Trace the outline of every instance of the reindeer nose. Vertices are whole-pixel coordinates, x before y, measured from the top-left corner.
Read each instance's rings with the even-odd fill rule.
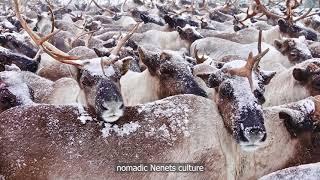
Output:
[[[266,137],[266,133],[265,130],[259,127],[248,127],[247,129],[246,127],[244,134],[246,138],[249,142],[253,144],[258,142],[262,142],[265,141]]]

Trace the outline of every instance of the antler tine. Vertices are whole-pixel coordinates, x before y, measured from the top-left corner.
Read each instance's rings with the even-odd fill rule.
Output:
[[[51,19],[52,23],[51,33],[55,32],[54,31],[55,25],[55,21],[54,12],[52,8],[52,6],[49,0],[44,0],[47,2],[49,11],[51,15]]]
[[[253,90],[252,72],[253,66],[254,68],[255,60],[253,56],[252,52],[250,52],[246,63],[243,67],[239,68],[233,68],[226,71],[232,76],[235,75],[242,77],[246,77],[248,79],[250,86],[250,88]]]
[[[126,0],[122,3],[121,8],[121,14],[125,13],[124,12],[124,7],[127,1],[128,0]]]
[[[268,10],[260,1],[261,0],[255,0],[256,3],[260,11],[268,17],[269,15],[269,17],[280,18],[284,18],[284,17],[273,13]]]
[[[247,13],[245,18],[244,19],[239,21],[241,23],[242,23],[248,19],[249,19],[255,16],[256,15],[258,14],[255,12],[254,12],[250,15],[249,16],[249,11],[250,7],[248,7],[247,12],[245,13]],[[235,16],[234,17],[235,19]]]
[[[260,54],[262,50],[261,46],[262,44],[262,30],[259,30],[259,34],[258,43],[258,53]]]
[[[290,0],[286,0],[286,4],[287,10],[286,15],[287,15],[286,19],[290,22],[288,23],[293,23],[293,20],[292,13],[293,15],[292,10],[292,6],[295,6],[290,3],[291,1]]]
[[[258,55],[254,57],[255,61],[255,62],[253,70],[256,70],[258,67],[261,59],[269,50],[270,49],[266,49],[266,50],[262,52],[262,30],[259,30],[258,46]]]
[[[112,50],[110,53],[112,55],[117,56],[120,51],[120,50],[122,47],[130,38],[136,31],[141,23],[137,23],[132,29],[125,37],[121,38],[116,47],[113,49]]]
[[[109,58],[105,58],[101,59],[103,66],[108,66],[114,63],[118,60],[116,57],[120,51],[122,47],[130,38],[136,31],[141,23],[137,23],[128,34],[124,37],[120,39],[116,46],[116,47],[111,50]]]
[[[250,85],[251,90],[253,90],[253,85],[252,72],[257,68],[259,64],[261,59],[266,55],[269,50],[269,48],[261,52],[262,33],[261,29],[259,32],[258,49],[259,54],[255,56],[254,57],[252,52],[250,52],[246,63],[243,67],[230,69],[227,71],[232,75],[237,75],[243,77],[247,77]]]
[[[200,58],[198,52],[200,51],[196,48],[197,46],[196,44],[194,49],[195,55],[195,57],[197,61],[197,64],[201,64],[202,63],[206,60],[208,59],[204,57],[206,56],[205,55],[201,55],[203,56],[201,57]]]
[[[307,17],[309,17],[317,14],[319,13],[314,13],[310,15],[309,16],[310,12],[311,14],[312,8],[308,8],[310,9],[304,14],[293,21],[294,22],[296,22]]]
[[[258,54],[258,55],[254,57],[255,61],[255,68],[253,69],[256,69],[257,68],[259,64],[261,59],[269,52],[269,48],[263,51],[263,52]]]
[[[43,38],[41,38],[34,32],[32,30],[27,24],[27,23],[22,16],[19,9],[20,5],[18,1],[19,0],[13,0],[14,10],[15,8],[16,15],[20,23],[23,28],[28,34],[35,43],[45,51],[43,52],[45,52],[56,60],[61,62],[63,63],[81,66],[81,64],[74,62],[69,61],[72,60],[77,60],[80,58],[75,56],[70,56],[70,55],[56,48],[55,46],[48,42],[46,41],[49,39],[57,33],[58,32],[54,32],[50,34]]]

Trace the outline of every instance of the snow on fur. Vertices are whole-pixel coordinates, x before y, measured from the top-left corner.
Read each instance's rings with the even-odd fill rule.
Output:
[[[260,180],[301,180],[299,179],[308,180],[314,180],[319,179],[320,175],[320,163],[315,163],[313,164],[307,164],[288,168],[274,172],[259,179]]]

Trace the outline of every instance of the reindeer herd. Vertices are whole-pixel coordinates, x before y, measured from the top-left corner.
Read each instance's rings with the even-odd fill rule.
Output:
[[[204,1],[185,0],[177,1],[161,0],[157,1],[127,0],[117,5],[100,4],[95,0],[91,0],[86,4],[70,0],[67,4],[54,3],[49,0],[25,2],[14,0],[1,6],[0,17],[0,179],[258,179],[272,179],[283,178],[310,179],[320,177],[319,164],[312,164],[320,161],[320,34],[320,11],[316,8],[304,9],[301,0],[290,0],[266,3],[258,0],[245,4],[229,1],[223,4]],[[118,163],[199,163],[205,166],[205,172],[181,173],[160,173],[154,172],[118,173],[113,170]],[[302,164],[308,165],[295,167]]]

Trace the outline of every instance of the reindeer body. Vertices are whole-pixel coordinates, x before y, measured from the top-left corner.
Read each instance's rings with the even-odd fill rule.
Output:
[[[208,55],[212,59],[218,61],[229,55],[235,55],[242,59],[246,59],[249,52],[258,53],[257,47],[257,43],[245,44],[241,44],[226,40],[213,37],[209,37],[211,38],[206,38],[195,41],[191,46],[191,56],[196,57],[194,51],[195,47],[201,52],[203,52]],[[262,43],[262,49],[270,49],[268,53],[261,59],[260,65],[262,69],[271,71],[272,70],[277,71],[280,69],[274,65],[279,64],[287,68],[292,66],[287,57],[283,55],[272,46],[266,43]]]
[[[132,40],[134,40],[138,45],[143,46],[149,46],[157,48],[164,50],[170,49],[171,50],[175,50],[177,51],[183,48],[184,48],[188,49],[190,45],[191,44],[186,41],[181,39],[178,32],[176,31],[170,32],[166,32],[155,30],[150,30],[142,34],[137,34],[133,35]]]
[[[107,178],[120,179],[125,177],[131,179],[157,179],[161,178],[172,179],[186,178],[191,179],[197,178],[234,179],[245,179],[256,178],[287,166],[292,163],[299,163],[310,160],[305,158],[308,152],[303,149],[307,147],[302,143],[301,138],[292,138],[278,117],[279,110],[275,108],[268,109],[266,113],[266,125],[269,136],[266,144],[254,152],[244,152],[225,128],[216,106],[210,100],[190,95],[181,95],[168,98],[152,103],[127,108],[124,116],[119,121],[118,128],[107,123],[104,129],[93,121],[83,125],[77,118],[79,114],[76,107],[68,106],[55,106],[45,105],[16,107],[0,115],[2,122],[0,126],[0,141],[1,149],[0,174],[8,179],[30,178],[55,179],[59,178],[102,179]],[[205,165],[206,172],[195,173],[118,173],[113,170],[116,163],[129,163],[191,162],[195,162]],[[49,110],[51,115],[46,115]]]
[[[273,78],[268,86],[266,86],[266,91],[265,95],[266,99],[264,106],[275,106],[293,102],[301,100],[310,96],[314,96],[319,95],[317,91],[313,90],[311,89],[313,89],[309,84],[302,82],[297,81],[294,76],[294,70],[298,68],[307,68],[310,64],[315,63],[319,63],[319,59],[311,59],[305,61],[290,68],[280,73]],[[316,79],[316,77],[313,78]]]

